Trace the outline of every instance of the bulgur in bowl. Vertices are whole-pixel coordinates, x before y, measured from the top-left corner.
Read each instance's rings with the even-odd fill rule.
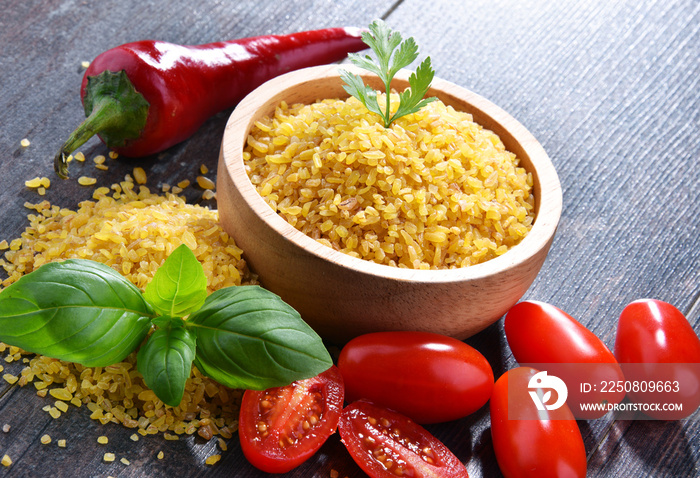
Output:
[[[247,96],[231,114],[223,136],[218,168],[217,197],[221,225],[243,250],[248,266],[258,274],[261,283],[295,308],[321,336],[339,344],[366,332],[393,330],[426,330],[464,339],[494,323],[523,296],[538,274],[553,240],[561,214],[562,191],[555,169],[541,145],[520,123],[489,101],[452,83],[435,78],[427,95],[440,99],[424,108],[429,110],[404,117],[384,131],[342,87],[339,69],[355,71],[374,89],[383,89],[379,78],[349,65],[328,65],[291,72],[269,81]],[[402,92],[408,85],[408,72],[400,72],[391,86]],[[433,131],[426,139],[421,124]],[[482,159],[477,148],[491,151]],[[354,122],[350,132],[345,122]]]

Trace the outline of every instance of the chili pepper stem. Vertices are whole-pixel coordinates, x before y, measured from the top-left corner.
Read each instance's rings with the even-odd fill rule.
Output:
[[[94,135],[100,134],[107,147],[115,147],[122,146],[127,140],[138,138],[145,126],[149,105],[140,93],[135,89],[123,70],[119,72],[104,71],[96,76],[88,78],[84,103],[87,118],[73,131],[54,158],[54,168],[58,176],[63,179],[68,178],[68,156]]]
[[[59,177],[66,180],[68,177],[68,158],[75,150],[100,131],[104,129],[105,123],[111,123],[112,119],[109,114],[104,112],[111,110],[109,105],[110,101],[106,98],[97,109],[96,107],[91,114],[73,131],[54,158],[54,168]]]

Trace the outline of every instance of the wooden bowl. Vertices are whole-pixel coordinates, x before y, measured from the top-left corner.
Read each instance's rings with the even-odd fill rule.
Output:
[[[374,89],[383,89],[379,79],[364,71],[348,66],[330,65],[299,70],[278,77],[261,86],[240,102],[228,121],[223,138],[218,167],[217,198],[221,225],[242,249],[250,268],[258,274],[262,285],[294,307],[321,336],[340,345],[355,336],[372,331],[411,330],[431,331],[463,339],[476,333],[498,320],[522,297],[534,280],[546,257],[561,215],[562,193],[557,174],[545,151],[534,137],[515,119],[482,97],[446,81],[435,79],[427,96],[436,96],[445,103],[473,115],[473,120],[498,134],[508,150],[516,154],[524,167],[533,174],[536,218],[530,232],[520,243],[501,256],[473,266],[443,270],[416,270],[393,267],[355,258],[322,245],[296,229],[273,211],[256,191],[245,170],[242,155],[248,134],[255,120],[272,113],[282,100],[288,103],[311,103],[324,98],[347,98],[337,71],[342,68],[359,72]],[[408,86],[408,75],[401,72],[391,86],[401,90]]]

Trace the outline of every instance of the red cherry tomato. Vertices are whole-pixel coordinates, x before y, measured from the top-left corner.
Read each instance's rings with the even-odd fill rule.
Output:
[[[456,339],[434,333],[401,331],[373,333],[360,336],[352,340],[342,349],[338,362],[338,366],[344,378],[347,400],[351,402],[360,399],[367,399],[378,405],[398,411],[419,423],[434,423],[447,421],[463,417],[481,408],[489,400],[494,380],[492,369],[483,355],[470,346]]]
[[[605,385],[624,380],[622,369],[610,349],[593,333],[565,312],[552,305],[535,301],[523,301],[511,308],[505,317],[504,326],[507,340],[515,358],[520,364],[547,371],[565,381],[568,391],[567,404],[576,418],[587,419],[599,418],[609,411],[600,405],[621,403],[625,396],[624,390]],[[595,410],[592,405],[600,407]]]
[[[539,410],[529,393],[529,384],[538,371],[528,367],[518,367],[507,372],[497,380],[490,402],[491,432],[496,458],[503,475],[507,478],[585,477],[587,469],[585,446],[576,421],[566,403],[553,410]]]
[[[316,452],[336,429],[342,408],[344,397],[342,377],[334,365],[327,371],[312,378],[295,382],[288,386],[259,391],[246,390],[242,399],[239,421],[239,433],[242,450],[248,461],[260,470],[270,473],[284,473],[301,464]]]
[[[700,339],[683,314],[671,304],[653,299],[642,299],[633,302],[624,308],[619,318],[615,344],[615,355],[622,365],[625,373],[628,396],[632,402],[644,405],[643,412],[651,417],[667,420],[675,420],[685,418],[694,412],[700,405]],[[668,409],[677,404],[683,405],[681,410]]]
[[[409,476],[415,478],[468,478],[467,470],[458,458],[441,442],[422,427],[403,415],[361,400],[350,404],[344,409],[338,426],[342,441],[357,464],[372,478],[396,478],[396,476]]]

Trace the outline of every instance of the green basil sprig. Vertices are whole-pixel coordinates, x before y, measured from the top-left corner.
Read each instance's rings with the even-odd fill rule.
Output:
[[[148,337],[137,353],[137,367],[145,382],[165,404],[179,406],[193,362],[202,373],[227,386],[259,390],[284,385],[319,374],[332,366],[332,360],[321,339],[303,320],[298,313],[276,295],[258,286],[234,286],[221,289],[207,297],[206,279],[201,265],[189,248],[182,244],[167,258],[143,293],[125,278],[106,265],[91,260],[73,259],[45,264],[0,292],[0,341],[36,353],[89,366],[106,366],[121,361],[132,352]]]

